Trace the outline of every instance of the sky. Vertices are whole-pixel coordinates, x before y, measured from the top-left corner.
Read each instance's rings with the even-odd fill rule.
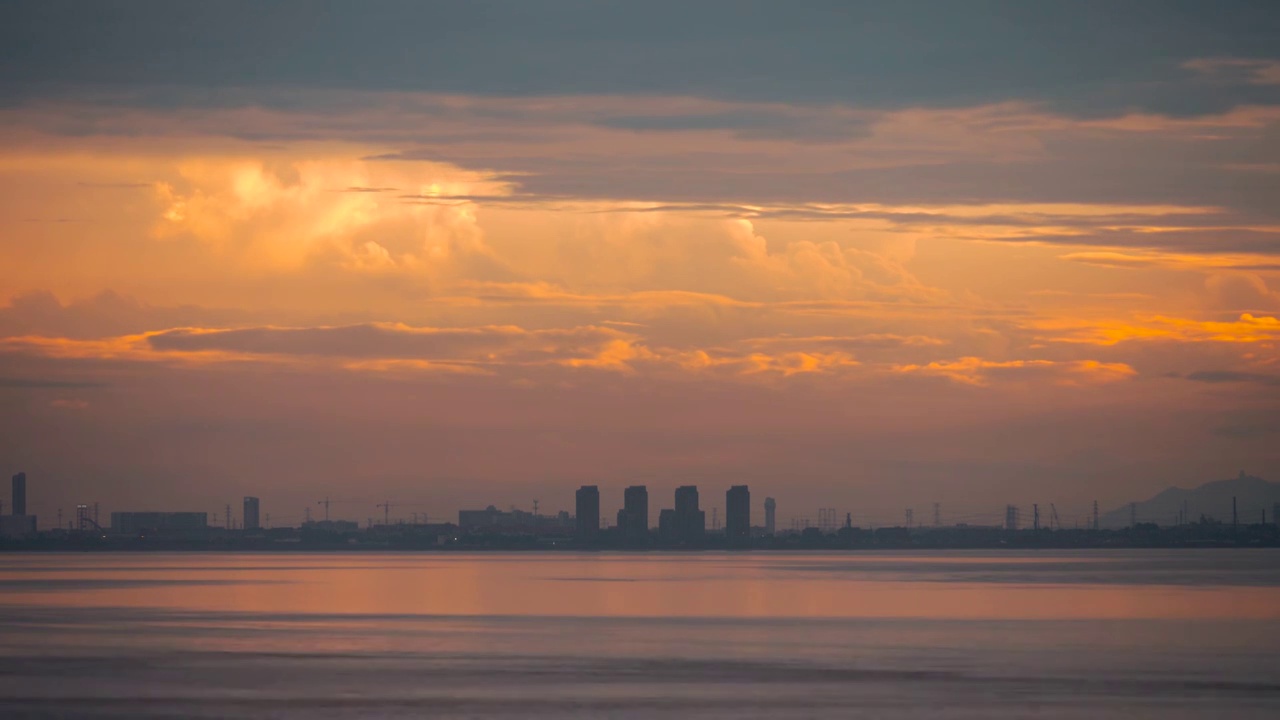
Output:
[[[1068,526],[1097,500],[1104,510],[1163,490],[1248,473],[1280,481],[1280,9],[1272,2],[586,2],[44,2],[0,4],[0,473],[28,472],[30,505],[45,526],[80,502],[112,510],[209,510],[256,494],[276,524],[296,523],[327,496],[334,516],[363,520],[388,500],[395,515],[450,519],[461,506],[569,509],[578,484],[599,484],[606,518],[632,483],[649,485],[654,519],[676,485],[699,484],[705,508],[721,506],[728,485],[749,483],[758,520],[765,495],[777,498],[780,525],[830,506],[866,525],[931,517],[937,502],[945,521],[1000,522],[1005,504],[1055,503]]]

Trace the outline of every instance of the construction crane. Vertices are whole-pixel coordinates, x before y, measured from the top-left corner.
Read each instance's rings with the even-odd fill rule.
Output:
[[[332,499],[327,495],[323,500],[319,500],[316,504],[324,508],[324,521],[328,522],[330,519],[330,506],[336,504],[350,504],[364,502],[368,500],[350,499]]]

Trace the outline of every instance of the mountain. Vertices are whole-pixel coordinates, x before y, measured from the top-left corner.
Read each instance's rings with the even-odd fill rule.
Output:
[[[1235,478],[1210,482],[1193,489],[1169,488],[1147,500],[1136,503],[1137,520],[1141,523],[1153,522],[1163,526],[1177,524],[1181,512],[1185,511],[1186,520],[1197,522],[1202,515],[1210,519],[1228,523],[1232,522],[1232,498],[1236,499],[1239,522],[1244,525],[1260,522],[1264,510],[1268,522],[1276,522],[1273,513],[1276,504],[1280,502],[1280,483],[1270,482],[1242,472]],[[1104,528],[1122,528],[1131,524],[1131,506],[1125,505],[1101,516],[1100,525]]]

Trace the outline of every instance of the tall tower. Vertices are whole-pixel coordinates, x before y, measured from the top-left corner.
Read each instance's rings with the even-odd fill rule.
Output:
[[[257,497],[247,496],[243,498],[243,512],[242,516],[243,524],[243,529],[247,531],[255,531],[261,528],[259,516],[259,509],[260,503]]]
[[[576,535],[581,540],[592,540],[597,537],[600,526],[600,495],[597,485],[581,486],[575,495],[576,505]]]
[[[624,494],[624,506],[623,511],[625,524],[622,529],[627,540],[631,542],[642,542],[648,538],[649,522],[648,496],[646,486],[640,485],[626,487]]]
[[[750,495],[748,485],[737,485],[730,488],[726,494],[726,537],[731,541],[744,541],[750,537]]]
[[[699,494],[696,486],[689,485],[678,487],[675,492],[675,506],[674,511],[677,536],[681,542],[696,544],[701,543],[705,535],[705,512],[699,508]]]
[[[12,476],[12,495],[11,514],[16,515],[26,515],[26,476],[24,472],[20,472]]]
[[[776,524],[776,503],[775,499],[771,497],[767,497],[764,502],[765,518],[765,530],[766,534],[771,535],[775,534]]]
[[[1005,515],[1005,529],[1008,530],[1015,531],[1019,529],[1019,511],[1017,506],[1011,505],[1007,505]]]

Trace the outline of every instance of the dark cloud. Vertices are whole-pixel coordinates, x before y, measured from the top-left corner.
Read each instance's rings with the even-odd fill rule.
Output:
[[[31,378],[0,377],[0,388],[35,389],[82,389],[104,387],[102,382]]]
[[[116,183],[94,182],[87,182],[83,181],[76,184],[81,187],[108,189],[144,189],[153,187],[152,183],[140,182],[122,182]]]
[[[783,112],[779,111],[739,110],[710,113],[691,114],[607,116],[592,122],[602,127],[640,132],[725,131],[744,139],[781,139],[802,142],[843,141],[869,135],[871,129],[870,120]]]
[[[1270,386],[1280,386],[1280,375],[1274,375],[1224,370],[1209,370],[1192,372],[1186,375],[1185,379],[1198,382],[1211,383],[1252,383]]]
[[[225,325],[242,321],[250,315],[246,311],[205,308],[191,305],[166,307],[151,305],[112,291],[105,291],[94,296],[63,303],[52,292],[35,291],[10,298],[8,306],[0,306],[0,336],[42,335],[81,339],[106,337],[137,333],[161,327],[204,325]]]
[[[1056,4],[992,0],[973,2],[856,3],[826,0],[782,4],[760,0],[713,0],[695,3],[565,0],[541,3],[483,1],[464,3],[263,3],[71,2],[6,2],[0,10],[0,64],[10,71],[0,83],[10,101],[86,85],[138,86],[172,84],[206,88],[254,86],[356,88],[506,95],[669,94],[792,102],[854,102],[868,106],[962,105],[1018,98],[1045,101],[1080,114],[1106,114],[1133,107],[1184,115],[1219,111],[1244,102],[1276,101],[1277,87],[1258,84],[1246,73],[1196,71],[1184,64],[1199,57],[1275,58],[1278,16],[1274,2],[1250,0],[1210,4],[1188,0],[1115,2],[1095,0]]]
[[[465,360],[518,359],[588,357],[597,353],[604,344],[629,336],[616,330],[598,327],[542,330],[527,330],[510,326],[495,326],[472,328],[418,328],[401,325],[361,324],[339,327],[291,328],[264,327],[207,331],[180,329],[171,330],[149,336],[148,341],[153,348],[163,351],[225,351],[247,353],[375,359]]]

